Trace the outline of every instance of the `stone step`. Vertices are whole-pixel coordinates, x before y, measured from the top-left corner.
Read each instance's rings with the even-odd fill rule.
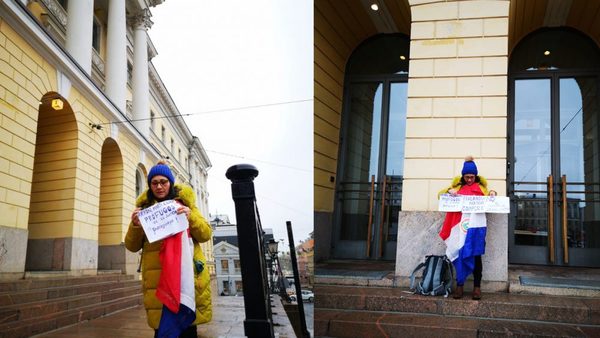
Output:
[[[103,302],[107,301],[114,300],[121,298],[125,298],[134,295],[142,295],[142,290],[141,283],[137,282],[136,285],[127,286],[113,289],[108,292],[102,293],[102,298],[101,298]]]
[[[93,283],[118,281],[133,280],[135,276],[131,275],[111,273],[105,274],[68,277],[61,276],[57,277],[31,278],[13,281],[4,281],[0,282],[0,293],[5,292],[14,292],[27,290],[42,289],[51,287],[72,286]]]
[[[0,292],[0,309],[4,306],[59,298],[85,294],[95,292],[101,292],[108,291],[113,289],[140,285],[140,281],[132,279],[116,281],[105,281],[93,283],[43,288],[33,289],[29,289],[18,291],[14,291]]]
[[[470,299],[470,293],[466,291],[465,298],[458,300],[450,298],[415,295],[403,288],[390,288],[320,285],[315,288],[316,299],[315,308],[331,310],[374,311],[390,313],[409,313],[440,316],[475,317],[503,320],[525,320],[600,326],[600,298],[554,296],[501,293],[483,293],[482,301],[474,301]]]
[[[141,305],[143,302],[142,294],[138,290],[135,294],[111,300],[108,300],[84,306],[46,314],[33,318],[5,323],[0,324],[0,338],[21,338],[28,337],[85,321],[100,317],[125,309]]]
[[[446,338],[459,337],[493,337],[516,336],[554,337],[600,337],[600,327],[596,326],[576,324],[563,324],[534,321],[492,319],[477,317],[464,317],[460,316],[388,312],[384,311],[359,311],[315,308],[314,318],[315,337],[338,337],[342,338],[369,337],[374,338],[409,337],[442,337]],[[317,300],[321,297],[320,293]]]
[[[85,294],[31,302],[27,303],[7,305],[0,308],[0,323],[5,323],[13,321],[20,321],[38,317],[42,317],[46,315],[78,308],[106,301],[113,300],[133,295],[137,295],[141,294],[141,284],[122,287],[100,292],[94,292]]]

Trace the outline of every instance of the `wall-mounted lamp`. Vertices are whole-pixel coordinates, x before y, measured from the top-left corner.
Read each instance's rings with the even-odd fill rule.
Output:
[[[63,101],[60,99],[54,99],[51,101],[51,105],[54,110],[62,110],[64,105]]]
[[[102,129],[102,126],[100,124],[96,124],[90,123],[89,124],[91,128],[91,129],[95,129],[100,130]]]
[[[377,3],[372,3],[374,4],[371,4],[370,8],[374,11],[377,11],[379,8]]]

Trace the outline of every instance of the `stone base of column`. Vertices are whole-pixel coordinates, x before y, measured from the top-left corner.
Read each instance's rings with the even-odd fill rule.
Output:
[[[136,275],[139,264],[140,257],[141,257],[139,253],[133,253],[127,250],[123,244],[111,245],[99,246],[98,251],[98,270],[120,270],[122,273],[127,274]]]
[[[96,272],[98,261],[98,242],[94,240],[75,238],[52,238],[48,239],[29,239],[27,245],[27,254],[25,267],[27,271],[70,271],[74,273],[78,272],[82,274],[92,274]]]
[[[25,260],[27,244],[28,230],[0,226],[0,280],[9,280],[22,278],[25,270]]]
[[[398,286],[408,287],[410,283],[409,277],[416,266],[423,261],[426,255],[444,255],[446,247],[444,242],[438,235],[445,217],[445,213],[434,211],[401,211],[399,215],[398,228],[398,236],[395,273]],[[486,253],[482,256],[483,268],[483,282],[487,291],[506,291],[508,286],[508,214],[487,214]]]
[[[331,248],[332,238],[333,224],[332,219],[333,217],[331,212],[314,212],[314,227],[315,249],[315,262],[331,258]]]

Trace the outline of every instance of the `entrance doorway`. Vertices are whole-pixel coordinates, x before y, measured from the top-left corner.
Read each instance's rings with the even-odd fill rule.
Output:
[[[509,263],[600,267],[600,65],[586,61],[578,54],[586,53],[586,58],[600,64],[600,53],[596,45],[578,33],[566,30],[546,30],[535,34],[516,47],[511,64],[510,90],[511,108],[509,147],[510,170],[508,191],[512,202],[509,223]]]
[[[405,134],[408,69],[408,38],[397,35],[381,35],[367,41],[354,52],[349,61],[346,74],[339,166],[335,208],[333,254],[334,258],[371,259],[395,260],[398,220],[401,203]]]

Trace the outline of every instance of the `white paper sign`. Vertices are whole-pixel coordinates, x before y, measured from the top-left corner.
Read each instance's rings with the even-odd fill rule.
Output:
[[[469,213],[485,213],[485,208],[486,196],[462,196],[462,212]]]
[[[472,196],[458,195],[454,196],[447,194],[440,196],[438,211],[449,212],[455,212],[459,211],[471,213],[510,213],[510,201],[508,197],[502,196]]]
[[[459,195],[454,196],[447,194],[445,194],[440,196],[438,209],[439,211],[448,212],[454,212],[461,211],[462,209],[462,197]]]
[[[510,201],[508,197],[502,196],[497,196],[493,197],[488,197],[486,201],[485,208],[485,212],[490,213],[510,213]]]
[[[180,205],[173,200],[168,200],[156,204],[140,211],[138,214],[139,219],[146,235],[150,243],[160,240],[173,235],[187,229],[188,227],[188,221],[186,215],[182,213],[178,215],[176,211]]]

